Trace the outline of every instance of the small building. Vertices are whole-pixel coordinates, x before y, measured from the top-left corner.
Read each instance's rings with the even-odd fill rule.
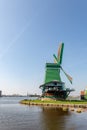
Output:
[[[80,94],[80,99],[82,100],[86,99],[84,98],[85,94],[85,91],[81,91]]]
[[[86,89],[80,92],[80,99],[83,100],[87,100],[87,87]]]

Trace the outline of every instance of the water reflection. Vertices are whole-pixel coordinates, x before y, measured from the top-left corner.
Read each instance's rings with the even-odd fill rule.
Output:
[[[64,111],[60,108],[46,107],[42,107],[42,121],[44,125],[45,130],[65,130],[66,128],[67,115],[68,116],[70,116],[72,114],[68,111]]]

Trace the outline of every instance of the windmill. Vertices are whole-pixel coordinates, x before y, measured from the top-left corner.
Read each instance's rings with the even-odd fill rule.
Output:
[[[61,81],[60,71],[61,69],[64,73],[66,77],[67,77],[71,84],[72,84],[72,77],[67,74],[64,70],[61,65],[62,65],[62,60],[64,47],[64,43],[61,43],[58,50],[58,55],[57,57],[54,53],[53,55],[54,59],[54,63],[46,63],[45,77],[44,84],[43,83],[40,87],[42,90],[42,97],[46,98],[59,99],[66,99],[71,91],[75,91],[73,89],[67,88],[65,87],[65,83]]]

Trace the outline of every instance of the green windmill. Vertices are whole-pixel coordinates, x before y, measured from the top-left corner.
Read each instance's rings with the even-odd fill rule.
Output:
[[[61,43],[58,50],[58,56],[57,56],[54,54],[53,53],[54,59],[54,63],[46,63],[45,79],[44,84],[43,83],[40,87],[42,90],[42,97],[50,98],[55,99],[66,99],[71,91],[75,91],[73,89],[67,88],[65,87],[65,83],[61,81],[60,72],[61,71],[63,71],[66,76],[72,85],[72,77],[67,74],[64,70],[61,65],[62,64],[62,60],[64,47],[64,43]]]

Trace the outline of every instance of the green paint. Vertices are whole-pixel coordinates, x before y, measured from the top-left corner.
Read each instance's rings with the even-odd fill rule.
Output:
[[[44,83],[47,83],[51,81],[58,80],[56,81],[61,81],[60,74],[60,68],[58,64],[54,63],[46,63],[46,67],[45,70],[46,68],[45,73],[45,79]]]

